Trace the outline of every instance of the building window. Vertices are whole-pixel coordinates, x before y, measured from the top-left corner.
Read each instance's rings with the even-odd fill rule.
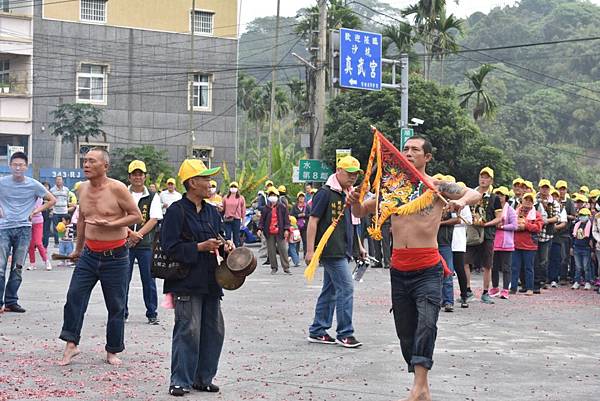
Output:
[[[211,80],[209,75],[201,74],[193,74],[193,106],[194,110],[207,111],[211,110]]]
[[[211,148],[194,146],[192,151],[193,155],[194,158],[203,161],[203,162],[209,169],[211,166],[212,157],[213,149]]]
[[[110,147],[109,144],[104,143],[100,143],[82,142],[83,143],[79,143],[79,151],[78,155],[79,159],[79,164],[80,168],[83,168],[83,163],[85,155],[91,150],[95,148],[100,148],[105,150],[108,152],[110,151]]]
[[[8,60],[0,60],[0,85],[4,86],[9,84],[9,79],[10,61]]]
[[[194,11],[192,24],[193,28],[193,33],[197,34],[213,35],[213,23],[214,13],[210,12],[202,11]]]
[[[81,20],[84,21],[100,23],[106,23],[106,0],[81,0],[80,6],[81,10]]]
[[[10,11],[10,7],[9,0],[1,0],[2,10],[4,12],[8,12]]]
[[[83,103],[106,104],[107,80],[106,75],[107,66],[103,65],[87,64],[82,64],[80,71],[77,75],[77,102]]]

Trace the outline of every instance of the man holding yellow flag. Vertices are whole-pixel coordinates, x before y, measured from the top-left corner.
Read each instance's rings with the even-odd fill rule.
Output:
[[[329,177],[326,183],[314,196],[312,200],[312,207],[307,229],[307,247],[305,259],[308,266],[315,253],[315,246],[333,222],[340,217],[321,255],[320,263],[324,268],[324,275],[322,289],[316,304],[314,320],[309,329],[308,341],[313,343],[330,344],[338,344],[347,348],[355,348],[362,345],[353,335],[354,331],[352,323],[353,299],[353,286],[352,273],[348,262],[352,256],[352,250],[355,236],[349,207],[345,208],[346,196],[350,194],[361,170],[359,161],[350,155],[340,159],[337,165],[336,172]],[[337,311],[337,339],[332,338],[326,331],[332,327],[334,311]]]

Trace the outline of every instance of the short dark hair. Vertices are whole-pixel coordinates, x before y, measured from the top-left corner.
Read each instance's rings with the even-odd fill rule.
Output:
[[[418,139],[423,141],[423,143],[422,147],[425,154],[432,154],[433,152],[433,146],[429,139],[426,137],[422,135],[415,135],[407,139],[409,140]]]
[[[12,154],[9,161],[9,165],[15,159],[23,159],[28,165],[28,159],[27,155],[23,152],[22,152],[19,151]]]

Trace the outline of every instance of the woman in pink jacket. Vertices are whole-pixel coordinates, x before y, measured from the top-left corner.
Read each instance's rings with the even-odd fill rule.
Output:
[[[517,228],[517,215],[515,211],[509,204],[509,191],[506,187],[502,186],[493,191],[499,197],[502,210],[501,221],[497,225],[494,243],[493,268],[492,271],[492,287],[489,292],[490,297],[500,296],[503,299],[508,299],[511,280],[512,262],[512,254],[514,250],[514,233]],[[502,270],[503,282],[503,288],[499,291],[499,274]]]

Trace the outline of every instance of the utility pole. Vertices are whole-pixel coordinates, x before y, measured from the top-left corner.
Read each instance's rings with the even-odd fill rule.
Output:
[[[319,10],[319,22],[318,26],[319,36],[319,46],[317,62],[315,93],[315,111],[314,115],[315,121],[315,138],[312,149],[312,157],[315,159],[321,159],[321,146],[323,141],[325,124],[325,92],[326,82],[327,32],[327,0],[318,0]]]
[[[193,149],[195,142],[195,135],[193,118],[194,100],[194,48],[195,26],[195,0],[192,0],[191,19],[190,55],[190,69],[188,79],[189,112],[189,126],[188,131],[189,139],[189,143],[187,151],[187,158],[193,158]]]
[[[268,174],[272,175],[272,163],[273,141],[272,139],[273,135],[273,130],[275,111],[275,101],[276,85],[277,73],[276,69],[277,65],[277,53],[280,19],[280,0],[277,0],[277,7],[275,35],[275,41],[273,50],[272,65],[271,97],[270,102],[270,119],[269,126],[268,149]],[[279,132],[279,142],[281,142],[281,135]]]
[[[408,118],[408,108],[409,86],[409,63],[408,54],[404,53],[400,54],[401,72],[401,128],[407,128],[409,123]]]

